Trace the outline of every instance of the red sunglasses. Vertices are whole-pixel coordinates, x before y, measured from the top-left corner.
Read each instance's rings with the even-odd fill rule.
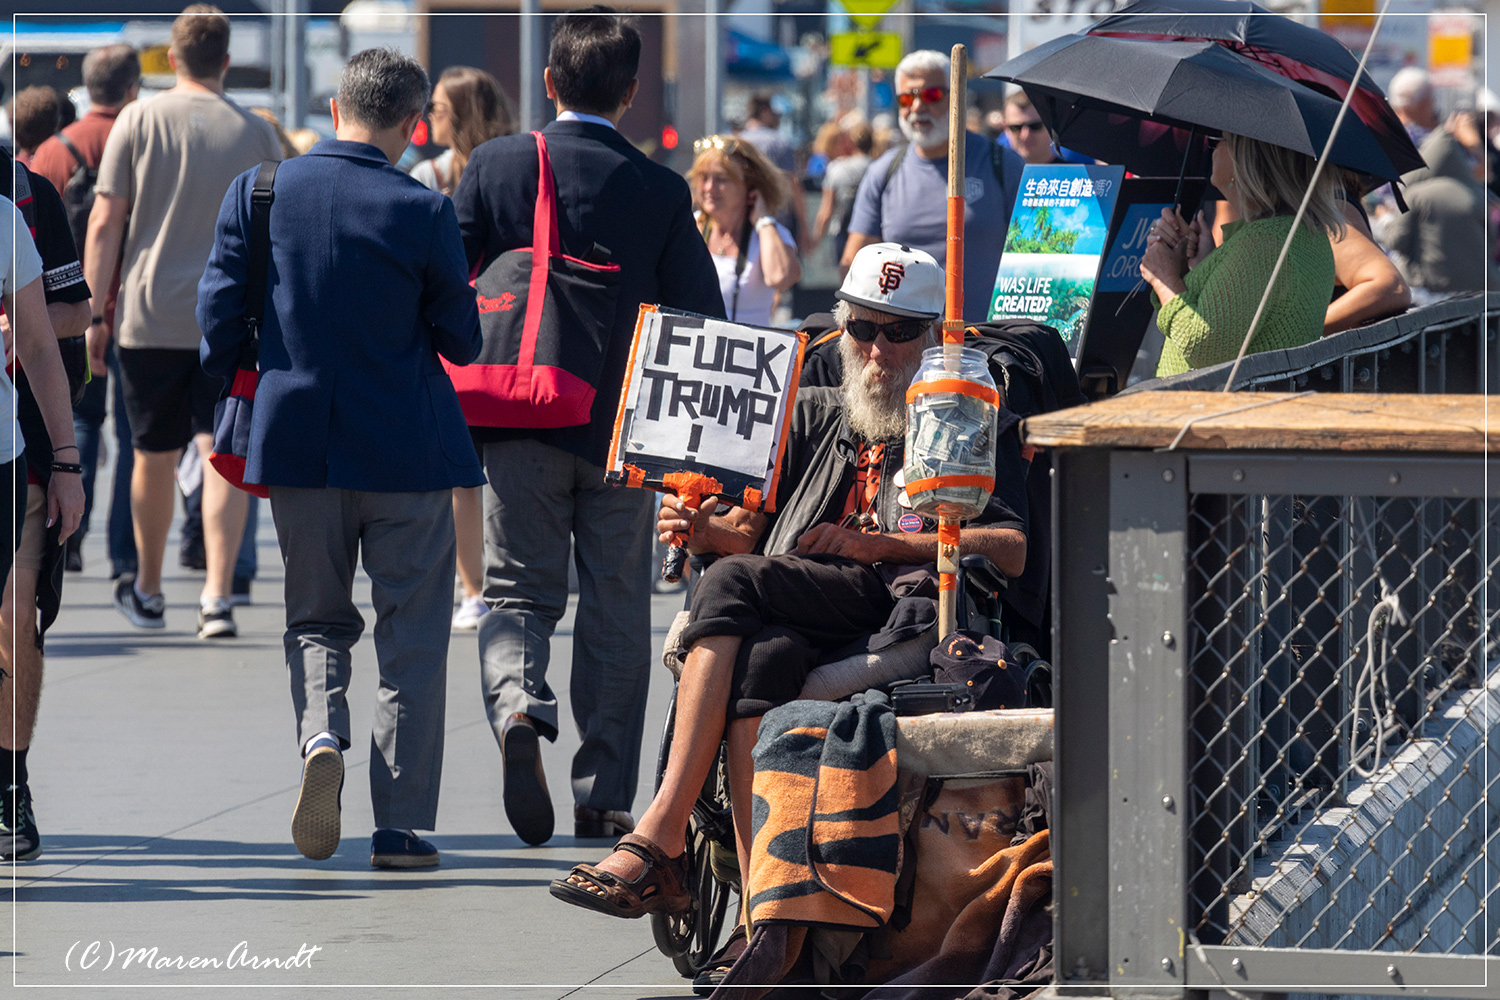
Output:
[[[925,104],[935,104],[941,102],[948,93],[948,88],[937,86],[918,88],[903,92],[897,95],[898,104],[903,108],[909,108],[919,96]]]

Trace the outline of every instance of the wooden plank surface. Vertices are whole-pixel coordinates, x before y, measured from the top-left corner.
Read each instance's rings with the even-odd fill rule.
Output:
[[[1026,443],[1040,447],[1161,448],[1170,446],[1188,424],[1177,448],[1196,450],[1300,450],[1342,452],[1398,452],[1481,453],[1485,451],[1486,397],[1479,395],[1336,394],[1297,394],[1148,391],[1030,418],[1022,426]]]

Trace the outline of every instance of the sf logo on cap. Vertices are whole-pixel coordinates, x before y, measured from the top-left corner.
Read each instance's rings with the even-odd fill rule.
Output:
[[[889,293],[898,288],[904,276],[904,265],[895,261],[887,261],[881,267],[878,285],[882,292]]]

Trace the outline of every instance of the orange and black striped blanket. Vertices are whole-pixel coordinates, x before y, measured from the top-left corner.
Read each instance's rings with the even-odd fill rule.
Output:
[[[884,925],[893,912],[901,846],[898,812],[895,716],[888,705],[797,701],[774,709],[763,718],[754,755],[754,829],[747,888],[751,928],[775,923],[869,931]]]

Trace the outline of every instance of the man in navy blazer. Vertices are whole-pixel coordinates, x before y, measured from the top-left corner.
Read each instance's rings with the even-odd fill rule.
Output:
[[[621,267],[617,310],[609,335],[604,372],[588,424],[553,430],[479,430],[489,486],[485,491],[486,602],[492,610],[480,620],[479,639],[486,709],[503,756],[505,812],[517,834],[529,844],[545,842],[553,831],[553,812],[538,754],[538,736],[557,738],[558,698],[546,682],[550,637],[568,602],[568,555],[572,543],[579,584],[570,690],[571,709],[582,740],[572,764],[575,836],[609,837],[631,830],[651,656],[650,611],[653,502],[645,491],[607,487],[604,467],[639,306],[648,302],[723,318],[724,308],[712,259],[693,221],[690,191],[681,177],[637,151],[615,128],[636,94],[640,38],[633,26],[606,7],[596,6],[557,19],[543,81],[559,115],[543,132],[556,181],[559,228],[564,254]],[[454,196],[469,265],[484,265],[506,251],[531,245],[539,157],[532,135],[492,139],[473,151]]]
[[[352,648],[365,625],[351,597],[357,555],[372,585],[380,684],[369,760],[375,826],[370,863],[383,869],[438,865],[438,850],[413,831],[435,827],[444,734],[446,664],[455,545],[450,490],[484,483],[452,384],[438,358],[467,365],[480,351],[479,322],[452,203],[394,168],[427,104],[431,86],[420,64],[389,49],[358,52],[347,64],[332,108],[336,137],[281,165],[275,178],[265,316],[259,344],[259,378],[244,479],[267,486],[286,571],[286,656],[305,763],[292,829],[295,846],[310,859],[328,858],[339,844],[342,750],[351,746],[347,692]],[[235,179],[218,215],[215,246],[198,289],[202,366],[211,376],[232,377],[248,332],[243,320],[254,169]]]

